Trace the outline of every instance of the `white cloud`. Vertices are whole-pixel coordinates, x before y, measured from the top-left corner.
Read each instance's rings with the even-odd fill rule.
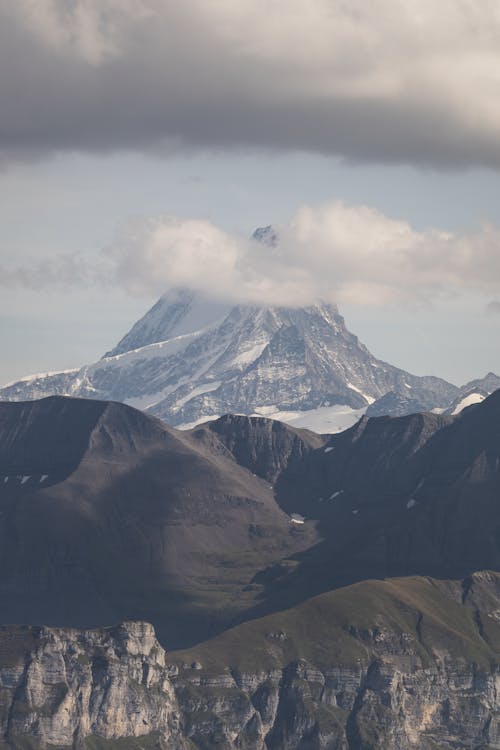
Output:
[[[288,224],[277,228],[280,240],[276,248],[224,232],[206,221],[189,221],[163,217],[121,236],[107,253],[115,265],[118,282],[134,292],[162,293],[169,288],[185,286],[200,290],[215,297],[244,302],[291,305],[304,304],[320,298],[336,302],[375,306],[413,302],[427,303],[439,297],[467,290],[500,291],[500,230],[488,224],[474,233],[460,235],[436,230],[417,232],[406,222],[389,218],[372,208],[335,202],[300,208]]]
[[[0,141],[6,157],[61,149],[106,150],[123,148],[146,149],[164,146],[235,148],[251,146],[278,149],[304,149],[362,160],[430,164],[435,166],[500,165],[500,5],[493,0],[439,0],[348,0],[85,0],[0,0]]]
[[[169,289],[189,287],[216,298],[242,303],[300,305],[322,299],[338,303],[371,306],[425,304],[468,291],[482,292],[493,298],[500,294],[500,229],[488,223],[474,232],[458,234],[436,230],[418,231],[405,221],[393,219],[368,206],[332,202],[314,206],[302,206],[287,223],[276,227],[280,240],[275,247],[224,231],[206,220],[165,216],[149,220],[138,220],[123,227],[113,242],[91,263],[81,255],[56,256],[25,267],[5,267],[0,270],[0,286],[38,288],[78,285],[115,285],[135,295],[160,295]],[[497,312],[498,302],[490,302],[488,312]]]

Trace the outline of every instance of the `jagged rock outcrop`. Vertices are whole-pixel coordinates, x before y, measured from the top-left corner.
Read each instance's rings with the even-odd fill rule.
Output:
[[[0,628],[0,746],[7,748],[72,747],[113,748],[118,739],[123,749],[207,750],[211,748],[262,750],[458,750],[500,747],[499,592],[499,575],[483,571],[462,582],[437,582],[426,578],[366,583],[319,597],[294,610],[243,625],[189,651],[166,653],[156,640],[152,628],[144,623],[129,623],[100,631],[80,631],[45,628]]]
[[[1,733],[4,743],[10,747],[22,747],[29,739],[42,747],[48,746],[80,747],[87,737],[95,736],[107,740],[145,736],[158,733],[175,735],[178,721],[174,694],[165,663],[165,653],[156,640],[152,626],[146,623],[130,622],[104,631],[84,631],[18,627],[0,629],[1,655],[0,659]]]

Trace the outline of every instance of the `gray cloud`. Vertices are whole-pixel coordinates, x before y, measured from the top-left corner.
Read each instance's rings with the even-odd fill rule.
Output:
[[[271,3],[261,0],[92,0],[0,0],[0,160],[67,149],[101,151],[120,149],[238,148],[303,149],[358,160],[411,163],[443,167],[500,166],[500,107],[497,100],[500,80],[500,8],[493,0],[478,4],[471,0],[421,0],[417,4],[410,0],[290,0]]]
[[[485,311],[488,315],[500,315],[500,301],[497,300],[493,300],[486,304]]]
[[[423,304],[469,291],[479,291],[494,297],[500,294],[500,228],[486,224],[475,232],[453,233],[435,230],[417,231],[404,221],[393,219],[368,206],[332,202],[314,206],[302,206],[287,223],[277,227],[279,241],[275,247],[223,231],[208,221],[161,216],[155,219],[136,221],[123,227],[111,245],[90,264],[80,256],[62,256],[28,268],[4,269],[0,276],[2,285],[38,288],[59,285],[117,285],[133,294],[159,295],[171,288],[188,287],[220,300],[261,304],[303,305],[319,298],[339,303],[378,307],[388,305]],[[491,302],[491,311],[497,311],[498,302]]]
[[[100,259],[92,263],[82,256],[71,254],[42,259],[20,266],[10,266],[0,265],[0,287],[7,289],[18,288],[35,290],[102,285],[109,282],[109,266]]]

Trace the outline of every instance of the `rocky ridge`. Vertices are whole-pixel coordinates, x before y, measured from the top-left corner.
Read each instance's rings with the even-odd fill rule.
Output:
[[[189,651],[165,653],[147,623],[131,623],[96,631],[12,627],[0,629],[0,747],[115,748],[117,740],[124,749],[207,750],[211,748],[262,750],[415,750],[500,748],[499,660],[498,574],[482,572],[464,581],[437,582],[427,578],[365,583],[313,599],[298,609],[243,625]]]

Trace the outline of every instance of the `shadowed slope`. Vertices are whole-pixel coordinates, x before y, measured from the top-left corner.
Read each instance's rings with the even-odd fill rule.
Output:
[[[368,578],[422,574],[445,578],[464,577],[479,569],[500,570],[500,395],[499,391],[455,418],[420,413],[409,417],[362,419],[354,428],[335,436],[319,436],[264,419],[228,416],[189,432],[179,432],[125,405],[58,398],[27,404],[0,404],[2,474],[0,478],[0,609],[3,621],[82,626],[102,625],[128,618],[151,620],[169,647],[196,642],[237,622],[288,607],[320,592]],[[64,458],[64,471],[51,463],[60,450]]]
[[[124,405],[57,398],[29,404],[0,404],[0,419],[4,427],[0,442],[5,445],[0,482],[0,609],[3,622],[45,623],[88,627],[133,618],[150,619],[169,643],[185,642],[222,626],[237,612],[250,605],[259,587],[248,587],[257,570],[314,542],[314,529],[298,532],[276,503],[269,485],[235,462],[221,444],[206,445],[168,427],[155,419]],[[61,444],[61,453],[68,458],[64,473],[55,471],[51,458]]]

